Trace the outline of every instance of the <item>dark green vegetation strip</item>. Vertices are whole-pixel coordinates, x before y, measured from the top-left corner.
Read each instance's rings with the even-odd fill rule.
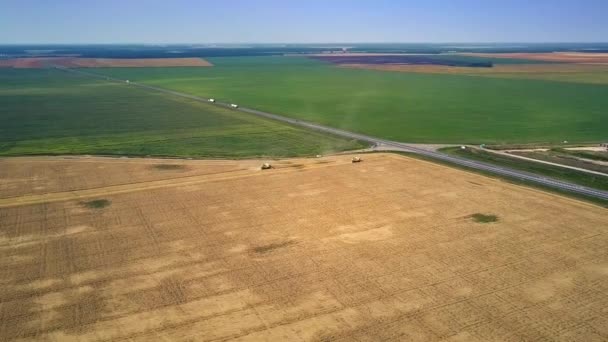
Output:
[[[165,171],[174,170],[184,170],[186,169],[185,165],[173,164],[158,164],[153,166],[154,169]]]
[[[393,140],[409,142],[460,143],[519,143],[575,141],[597,141],[605,139],[608,128],[608,85],[584,84],[550,81],[449,75],[390,72],[341,68],[329,64],[300,57],[211,58],[214,68],[180,68],[98,69],[97,72],[206,97],[211,97],[245,106]]]
[[[481,223],[489,223],[496,222],[498,221],[498,217],[496,215],[488,214],[477,213],[470,216],[472,218],[474,222]]]
[[[608,165],[601,165],[589,160],[583,160],[579,158],[593,159],[585,157],[592,154],[590,153],[569,153],[568,150],[558,149],[553,149],[548,151],[544,151],[522,152],[512,151],[511,154],[517,155],[540,160],[581,168],[593,171],[602,172],[608,174]],[[561,151],[568,151],[568,152],[559,152]],[[601,161],[603,159],[597,159]]]
[[[571,150],[560,148],[554,148],[550,151],[561,154],[570,155],[577,157],[600,161],[608,161],[608,150],[602,151],[577,150]]]
[[[436,55],[430,55],[431,59],[442,61],[448,61],[468,63],[489,63],[494,65],[499,64],[509,65],[514,64],[558,64],[558,63],[543,61],[527,59],[505,58],[500,58],[500,56],[494,57],[482,57],[465,55],[453,54],[440,54]]]
[[[485,162],[496,165],[503,166],[518,170],[529,172],[572,183],[602,190],[608,190],[608,177],[586,173],[578,171],[531,161],[522,160],[506,156],[499,155],[481,150],[468,148],[465,150],[451,147],[443,149],[440,151],[448,154],[474,160]]]
[[[80,203],[84,206],[88,208],[95,209],[101,209],[107,207],[111,204],[111,201],[104,199],[96,199],[98,200],[93,200]]]
[[[455,54],[438,54],[432,55],[422,55],[432,60],[449,62],[453,62],[467,64],[488,64],[492,65],[501,64],[560,64],[553,62],[540,61],[532,59],[518,58],[485,57],[471,56]]]
[[[294,244],[294,242],[292,241],[284,241],[286,242],[275,243],[271,243],[271,244],[254,247],[253,250],[255,253],[262,254],[266,253]]]
[[[361,143],[298,128],[276,122],[186,99],[140,89],[129,85],[108,82],[55,70],[24,70],[0,69],[0,155],[72,154],[133,155],[242,158],[260,156],[285,157],[320,154],[364,147]]]
[[[529,144],[512,144],[490,145],[485,145],[484,148],[486,149],[499,150],[506,150],[529,149],[551,149],[556,148],[557,144],[537,144],[531,143]],[[571,144],[561,142],[559,148],[564,147],[572,147],[593,146],[598,146],[597,143],[577,143]]]

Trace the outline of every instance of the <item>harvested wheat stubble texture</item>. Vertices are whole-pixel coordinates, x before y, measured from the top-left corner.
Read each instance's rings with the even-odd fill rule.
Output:
[[[273,169],[260,171],[261,161],[184,161],[33,158],[0,159],[0,293],[1,341],[44,341],[175,340],[179,341],[342,340],[372,341],[441,340],[494,341],[547,340],[587,341],[608,339],[606,312],[608,305],[608,217],[606,209],[427,162],[389,154],[369,154],[364,163],[352,164],[350,155],[305,159],[273,161]],[[481,225],[470,218],[477,213],[499,217],[498,221]],[[80,204],[101,198],[112,204],[100,209]],[[183,165],[158,169],[159,164]]]

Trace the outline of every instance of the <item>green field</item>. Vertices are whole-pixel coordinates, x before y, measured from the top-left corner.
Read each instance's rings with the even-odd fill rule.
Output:
[[[195,101],[148,91],[127,85],[107,82],[54,70],[26,70],[0,69],[0,155],[65,154],[149,155],[160,156],[211,157],[229,157],[233,158],[263,156],[280,157],[317,154],[363,147],[360,143],[301,129]]]
[[[215,66],[210,68],[98,69],[98,72],[203,96],[213,97],[251,107],[385,138],[408,142],[443,143],[534,143],[570,141],[587,142],[608,139],[608,85],[584,84],[541,80],[513,79],[432,74],[398,73],[340,68],[301,57],[231,57],[209,59]]]

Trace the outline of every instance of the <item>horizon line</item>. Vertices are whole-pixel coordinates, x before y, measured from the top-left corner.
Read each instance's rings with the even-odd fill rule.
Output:
[[[158,42],[114,42],[110,43],[104,42],[62,42],[30,42],[8,43],[0,42],[0,46],[15,45],[106,45],[151,45],[155,46],[162,45],[331,45],[337,45],[390,44],[409,44],[413,45],[426,44],[432,45],[453,44],[471,44],[478,45],[497,44],[501,45],[512,44],[608,44],[608,41],[500,41],[467,41],[421,42],[394,41],[378,42],[367,42],[363,41],[355,42],[343,42],[337,41],[335,42],[174,42],[170,43]]]

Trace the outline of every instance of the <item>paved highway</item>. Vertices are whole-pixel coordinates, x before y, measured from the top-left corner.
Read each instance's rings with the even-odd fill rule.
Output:
[[[557,180],[539,175],[481,162],[448,155],[438,152],[420,148],[409,144],[387,140],[317,124],[243,107],[233,108],[227,103],[217,101],[212,104],[219,106],[290,124],[347,138],[355,139],[377,145],[382,145],[397,151],[403,151],[418,154],[430,158],[499,175],[506,176],[534,183],[561,190],[601,199],[608,200],[608,191],[604,191]],[[128,85],[203,102],[210,103],[209,99],[140,83],[110,77],[80,70],[55,67],[58,69],[116,82],[124,83]]]

